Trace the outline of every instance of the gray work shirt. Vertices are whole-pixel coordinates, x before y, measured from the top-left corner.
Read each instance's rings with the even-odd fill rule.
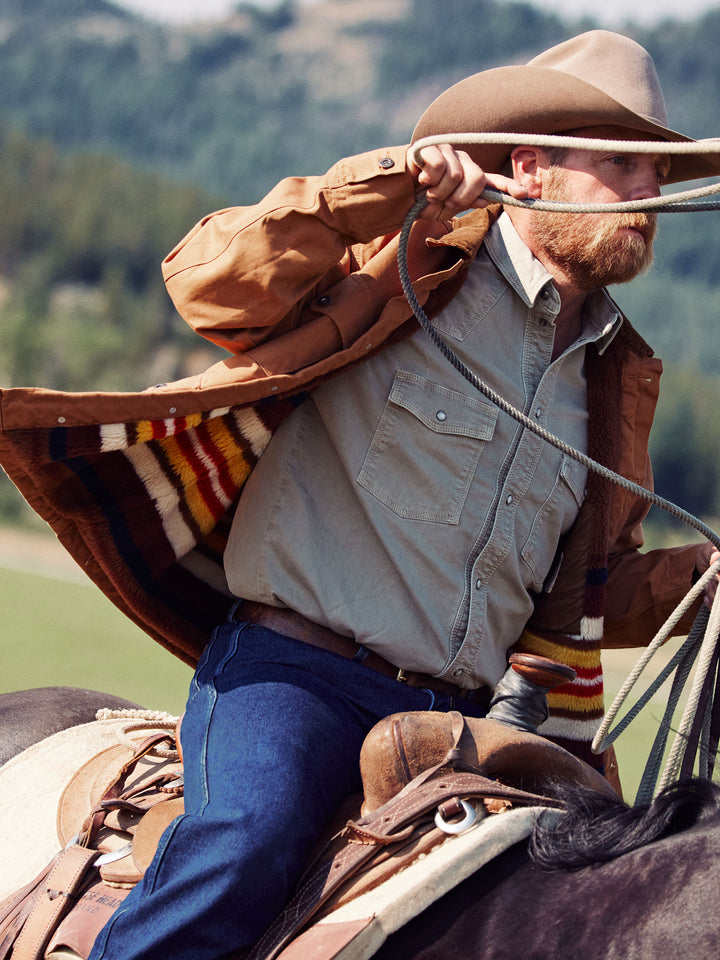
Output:
[[[230,588],[236,596],[292,608],[316,622],[355,639],[403,669],[427,672],[463,686],[495,685],[505,670],[507,650],[518,638],[533,609],[532,593],[541,590],[553,563],[559,540],[572,524],[584,497],[586,469],[500,412],[453,368],[421,330],[320,386],[279,428],[246,485],[234,521],[224,560]],[[582,334],[558,359],[551,361],[559,297],[549,274],[523,243],[505,213],[491,229],[459,293],[432,322],[464,362],[504,398],[582,452],[587,448],[587,410],[584,368],[585,346],[594,341],[604,350],[622,321],[606,292],[593,292],[586,302]]]

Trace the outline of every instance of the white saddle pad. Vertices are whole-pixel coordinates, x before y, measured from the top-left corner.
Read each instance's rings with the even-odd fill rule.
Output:
[[[547,810],[549,815],[562,816],[560,812],[544,807],[514,809],[485,817],[464,833],[452,836],[382,884],[351,901],[320,920],[294,940],[279,956],[278,960],[306,960],[319,940],[345,944],[335,952],[317,954],[324,956],[333,956],[334,960],[367,960],[374,955],[390,934],[396,931],[465,879],[510,847],[528,837],[538,816]]]
[[[30,747],[0,767],[0,901],[32,880],[59,850],[56,822],[58,802],[67,784],[81,766],[101,751],[118,743],[129,722],[127,718],[96,721],[72,727],[51,736]]]

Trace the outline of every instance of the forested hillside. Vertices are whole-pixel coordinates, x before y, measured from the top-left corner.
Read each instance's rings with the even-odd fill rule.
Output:
[[[305,7],[288,0],[267,11],[242,3],[225,23],[191,29],[163,26],[138,18],[103,0],[0,0],[0,375],[0,386],[29,384],[66,389],[133,389],[184,374],[217,356],[186,330],[164,293],[158,269],[161,258],[204,211],[227,204],[252,202],[285,174],[320,172],[341,155],[408,139],[418,116],[439,91],[466,74],[501,63],[524,61],[542,49],[593,24],[561,20],[525,3],[461,0],[331,0]],[[658,488],[691,509],[720,515],[720,431],[713,416],[720,388],[720,346],[716,332],[720,301],[717,261],[720,214],[664,215],[656,265],[648,276],[614,294],[667,361],[668,377],[654,448]],[[626,28],[653,53],[662,80],[673,126],[695,136],[720,136],[720,9],[690,23],[668,22],[653,30]],[[16,504],[13,493],[0,494],[6,504]]]

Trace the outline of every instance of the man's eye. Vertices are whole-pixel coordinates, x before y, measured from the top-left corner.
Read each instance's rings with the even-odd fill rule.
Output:
[[[616,165],[625,165],[627,162],[627,157],[623,156],[615,156],[611,158],[611,162]]]

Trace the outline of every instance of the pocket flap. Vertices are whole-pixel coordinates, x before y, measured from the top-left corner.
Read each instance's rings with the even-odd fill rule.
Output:
[[[429,429],[435,432],[469,437],[485,441],[492,440],[499,411],[492,403],[468,396],[411,373],[401,370],[396,373],[389,399],[389,403],[406,410],[412,414]]]
[[[577,461],[564,453],[560,473],[562,478],[569,488],[578,505],[582,507],[585,497],[587,478],[587,469]]]

